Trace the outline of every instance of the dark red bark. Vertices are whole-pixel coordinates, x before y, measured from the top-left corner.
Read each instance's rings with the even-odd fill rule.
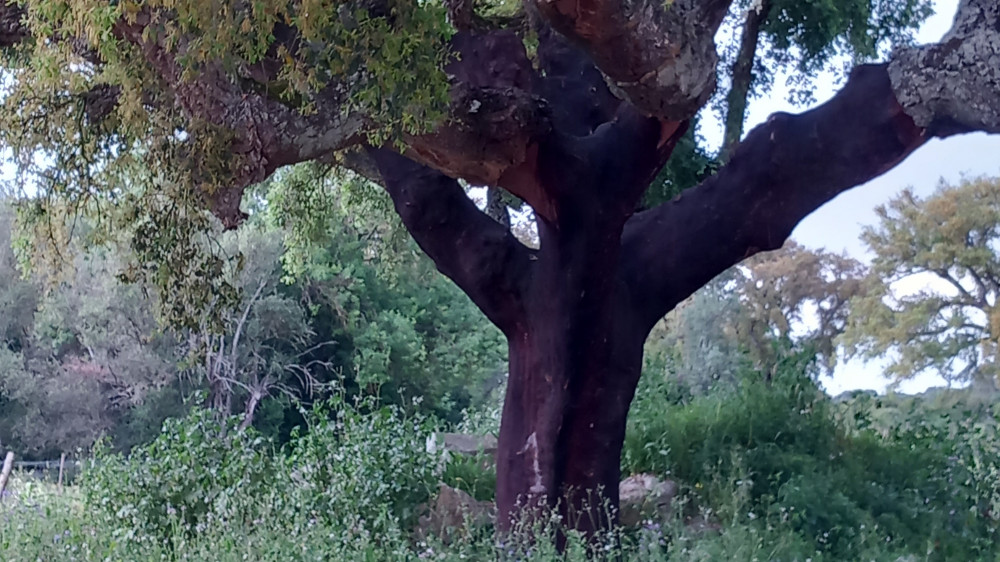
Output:
[[[844,191],[865,182],[894,167],[928,139],[928,133],[914,124],[894,98],[884,64],[856,67],[844,88],[828,102],[801,115],[776,114],[749,134],[734,152],[729,162],[716,175],[672,201],[634,216],[626,227],[622,242],[625,256],[621,272],[647,327],[651,327],[663,314],[727,268],[756,253],[779,248],[803,218]]]
[[[520,245],[506,229],[473,207],[455,180],[385,150],[372,151],[387,188],[408,229],[446,275],[450,276],[505,333],[509,342],[510,372],[498,453],[498,503],[505,525],[520,511],[517,506],[552,507],[560,502],[566,516],[580,516],[578,526],[591,529],[608,525],[597,491],[612,505],[617,505],[618,462],[624,437],[626,413],[640,373],[642,344],[646,336],[631,310],[619,307],[627,289],[614,274],[620,260],[622,230],[636,203],[684,131],[682,127],[642,116],[626,106],[616,118],[583,137],[554,133],[539,140],[533,180],[551,200],[552,218],[539,217],[540,250],[532,251]]]
[[[627,414],[640,375],[643,344],[653,324],[674,306],[726,268],[759,251],[779,248],[802,217],[843,191],[887,170],[927,140],[895,101],[884,65],[857,68],[841,93],[824,106],[798,116],[777,115],[749,135],[719,174],[666,205],[631,217],[631,210],[683,131],[622,106],[616,119],[583,136],[553,133],[540,140],[533,179],[552,201],[552,215],[539,218],[540,250],[521,247],[504,228],[473,207],[454,180],[385,150],[373,152],[397,209],[418,242],[506,334],[510,349],[510,372],[498,453],[498,506],[507,523],[524,508],[559,506],[575,528],[590,530],[610,524],[602,500],[617,507],[620,457]]]

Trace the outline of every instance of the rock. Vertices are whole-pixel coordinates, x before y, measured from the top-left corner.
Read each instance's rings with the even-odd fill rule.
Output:
[[[625,527],[632,527],[639,526],[644,520],[651,519],[659,521],[669,516],[672,501],[677,492],[677,484],[670,480],[663,481],[651,474],[636,474],[628,477],[619,483],[620,508],[619,515],[620,524]]]
[[[438,433],[436,436],[438,442],[442,448],[450,452],[458,454],[472,455],[484,453],[494,457],[497,450],[497,439],[492,436],[482,436],[457,433]]]
[[[495,516],[495,507],[492,502],[475,500],[470,494],[442,483],[439,488],[439,493],[431,506],[427,508],[425,514],[419,517],[415,533],[417,540],[423,540],[432,535],[439,537],[447,545],[453,538],[493,523]]]

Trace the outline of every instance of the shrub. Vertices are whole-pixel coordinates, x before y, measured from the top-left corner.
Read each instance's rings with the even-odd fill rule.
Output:
[[[105,527],[114,530],[116,539],[164,544],[179,531],[188,534],[199,532],[212,525],[254,520],[257,500],[271,492],[277,465],[269,445],[252,430],[238,431],[236,418],[219,421],[211,411],[195,410],[187,418],[165,421],[160,435],[148,445],[137,448],[128,456],[112,452],[106,442],[98,444],[93,462],[82,478],[85,502],[93,508]]]
[[[286,460],[292,486],[289,492],[312,517],[325,519],[329,524],[355,532],[383,533],[394,527],[409,526],[419,514],[418,506],[430,498],[444,469],[441,457],[428,450],[427,442],[435,430],[431,421],[416,414],[407,417],[396,407],[377,407],[369,400],[352,407],[337,399],[322,405],[309,416],[310,426],[307,434],[293,434]]]
[[[735,388],[678,400],[683,394],[664,381],[643,382],[630,418],[623,460],[623,472],[652,472],[673,478],[722,521],[739,521],[730,501],[734,482],[750,482],[744,520],[751,513],[795,534],[818,551],[838,559],[856,560],[874,544],[881,544],[882,551],[898,550],[938,560],[995,558],[1000,550],[995,540],[998,526],[995,508],[1000,461],[1000,441],[989,423],[953,413],[940,419],[921,410],[881,436],[866,415],[849,406],[837,407],[806,374],[808,358],[788,358],[767,384],[759,373],[744,373]]]
[[[404,418],[396,408],[374,408],[370,402],[353,406],[333,400],[308,413],[309,431],[295,436],[284,455],[276,454],[271,445],[250,429],[238,431],[236,418],[217,422],[210,411],[198,410],[185,419],[168,421],[159,437],[148,445],[134,450],[129,458],[100,447],[83,479],[85,503],[95,508],[102,525],[118,540],[176,547],[177,542],[202,538],[221,529],[262,528],[277,526],[275,533],[299,535],[319,526],[326,529],[326,541],[334,536],[350,544],[402,541],[417,515],[417,507],[428,499],[444,467],[425,449],[432,427],[427,420],[417,417]]]

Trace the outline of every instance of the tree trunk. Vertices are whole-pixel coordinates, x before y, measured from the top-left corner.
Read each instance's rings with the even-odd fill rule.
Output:
[[[510,530],[518,517],[557,507],[568,527],[590,534],[613,523],[618,502],[619,465],[628,409],[640,376],[644,339],[658,320],[680,302],[729,267],[758,252],[779,248],[803,217],[842,192],[886,171],[928,140],[893,97],[885,64],[855,69],[844,90],[827,103],[800,116],[777,114],[749,135],[715,176],[671,201],[650,210],[633,214],[637,202],[684,132],[684,125],[648,119],[627,107],[586,135],[551,135],[538,144],[516,174],[504,175],[502,186],[544,212],[536,212],[540,246],[536,251],[520,244],[507,229],[478,210],[456,180],[383,148],[369,150],[405,227],[443,273],[452,279],[508,338],[510,372],[497,453],[499,529]]]
[[[519,244],[505,227],[476,210],[455,181],[384,150],[372,151],[403,223],[444,273],[453,279],[506,335],[509,347],[509,377],[497,452],[499,528],[507,530],[524,515],[530,520],[550,509],[558,509],[568,526],[588,534],[608,527],[617,517],[620,458],[628,409],[641,372],[642,348],[648,329],[618,272],[623,230],[638,200],[684,132],[684,125],[662,123],[630,111],[583,140],[561,138],[538,149],[542,163],[521,181],[539,183],[536,192],[548,194],[550,213],[537,216],[540,248],[532,251]]]
[[[558,220],[538,219],[540,245],[534,267],[523,294],[523,317],[507,332],[510,371],[498,445],[497,504],[501,529],[509,529],[520,515],[531,517],[544,509],[556,509],[567,526],[589,535],[616,522],[621,457],[627,414],[641,371],[643,345],[649,328],[639,321],[627,289],[618,276],[622,232],[631,208],[602,199],[608,194],[626,195],[624,205],[629,205],[640,196],[656,168],[653,155],[619,166],[618,162],[598,169],[582,169],[565,154],[553,157],[560,174],[546,175],[548,191],[573,193],[573,199],[558,201]]]
[[[636,329],[618,334],[615,323],[597,321],[585,314],[576,315],[555,305],[532,315],[524,332],[510,339],[510,373],[499,438],[497,460],[497,507],[502,516],[500,527],[508,530],[527,507],[531,511],[556,508],[569,527],[588,533],[609,527],[617,518],[620,462],[628,410],[641,370],[643,337]],[[572,300],[557,284],[550,294]]]
[[[727,97],[727,108],[722,155],[723,162],[727,160],[742,136],[749,94],[753,83],[753,69],[761,26],[766,19],[770,8],[770,0],[762,0],[759,6],[749,8],[742,32],[740,48],[731,70],[731,87]]]

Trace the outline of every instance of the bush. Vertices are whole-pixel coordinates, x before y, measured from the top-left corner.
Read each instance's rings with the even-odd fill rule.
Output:
[[[189,535],[201,532],[212,525],[254,520],[257,500],[272,492],[275,471],[280,469],[269,445],[252,430],[238,431],[236,417],[219,422],[211,411],[195,410],[187,418],[165,421],[161,435],[148,445],[134,449],[130,456],[112,452],[106,443],[99,443],[91,466],[82,477],[85,502],[96,510],[95,514],[117,539],[164,544],[179,531]]]
[[[417,506],[429,498],[444,467],[425,448],[433,426],[420,417],[404,418],[396,408],[375,408],[369,403],[352,406],[333,400],[307,414],[309,432],[294,437],[284,454],[276,454],[271,445],[252,430],[238,431],[236,418],[218,422],[210,411],[198,410],[185,419],[167,421],[160,436],[148,445],[134,450],[129,458],[100,447],[83,478],[85,501],[114,540],[174,550],[182,543],[222,540],[219,531],[259,534],[269,530],[280,536],[303,536],[322,530],[323,541],[364,549],[402,544],[417,515]]]
[[[873,422],[864,406],[831,403],[790,359],[768,384],[747,374],[729,391],[697,397],[655,380],[644,382],[631,418],[623,465],[626,471],[652,471],[679,480],[682,492],[663,521],[649,521],[640,529],[609,531],[589,552],[583,537],[562,528],[559,517],[543,517],[502,538],[484,531],[457,535],[447,546],[432,538],[418,542],[412,535],[415,520],[441,479],[484,500],[492,495],[496,472],[480,457],[441,457],[427,442],[435,428],[431,420],[365,401],[353,405],[338,398],[302,415],[309,423],[281,450],[252,431],[238,431],[233,420],[219,421],[203,410],[166,424],[156,440],[126,456],[101,449],[81,479],[83,494],[62,496],[19,488],[19,503],[0,503],[0,560],[264,560],[363,560],[367,561],[458,560],[628,560],[632,561],[791,560],[977,560],[996,559],[1000,448],[993,414],[967,417],[951,411],[898,418],[891,426]],[[553,547],[556,537],[566,538],[566,552],[558,554]],[[706,531],[692,520],[708,521]]]
[[[708,395],[677,399],[684,394],[665,381],[644,381],[631,414],[623,458],[624,473],[652,472],[675,479],[719,520],[747,524],[748,516],[766,518],[773,527],[787,529],[818,551],[836,559],[857,560],[875,543],[883,550],[901,550],[933,560],[996,558],[1000,550],[995,541],[999,521],[989,506],[996,497],[1000,442],[985,424],[954,414],[936,422],[923,411],[881,436],[863,412],[835,405],[806,374],[810,358],[790,356],[767,384],[759,373],[744,373],[735,387]],[[736,514],[731,499],[735,482],[748,483],[748,503]]]
[[[400,526],[409,527],[419,514],[418,506],[430,498],[444,469],[441,457],[432,454],[427,445],[435,427],[430,421],[417,415],[406,417],[395,407],[376,408],[369,400],[353,407],[336,400],[318,408],[310,416],[309,432],[302,435],[294,433],[286,459],[286,466],[292,486],[288,494],[296,499],[298,509],[305,509],[311,518],[322,519],[333,526],[378,536]]]

